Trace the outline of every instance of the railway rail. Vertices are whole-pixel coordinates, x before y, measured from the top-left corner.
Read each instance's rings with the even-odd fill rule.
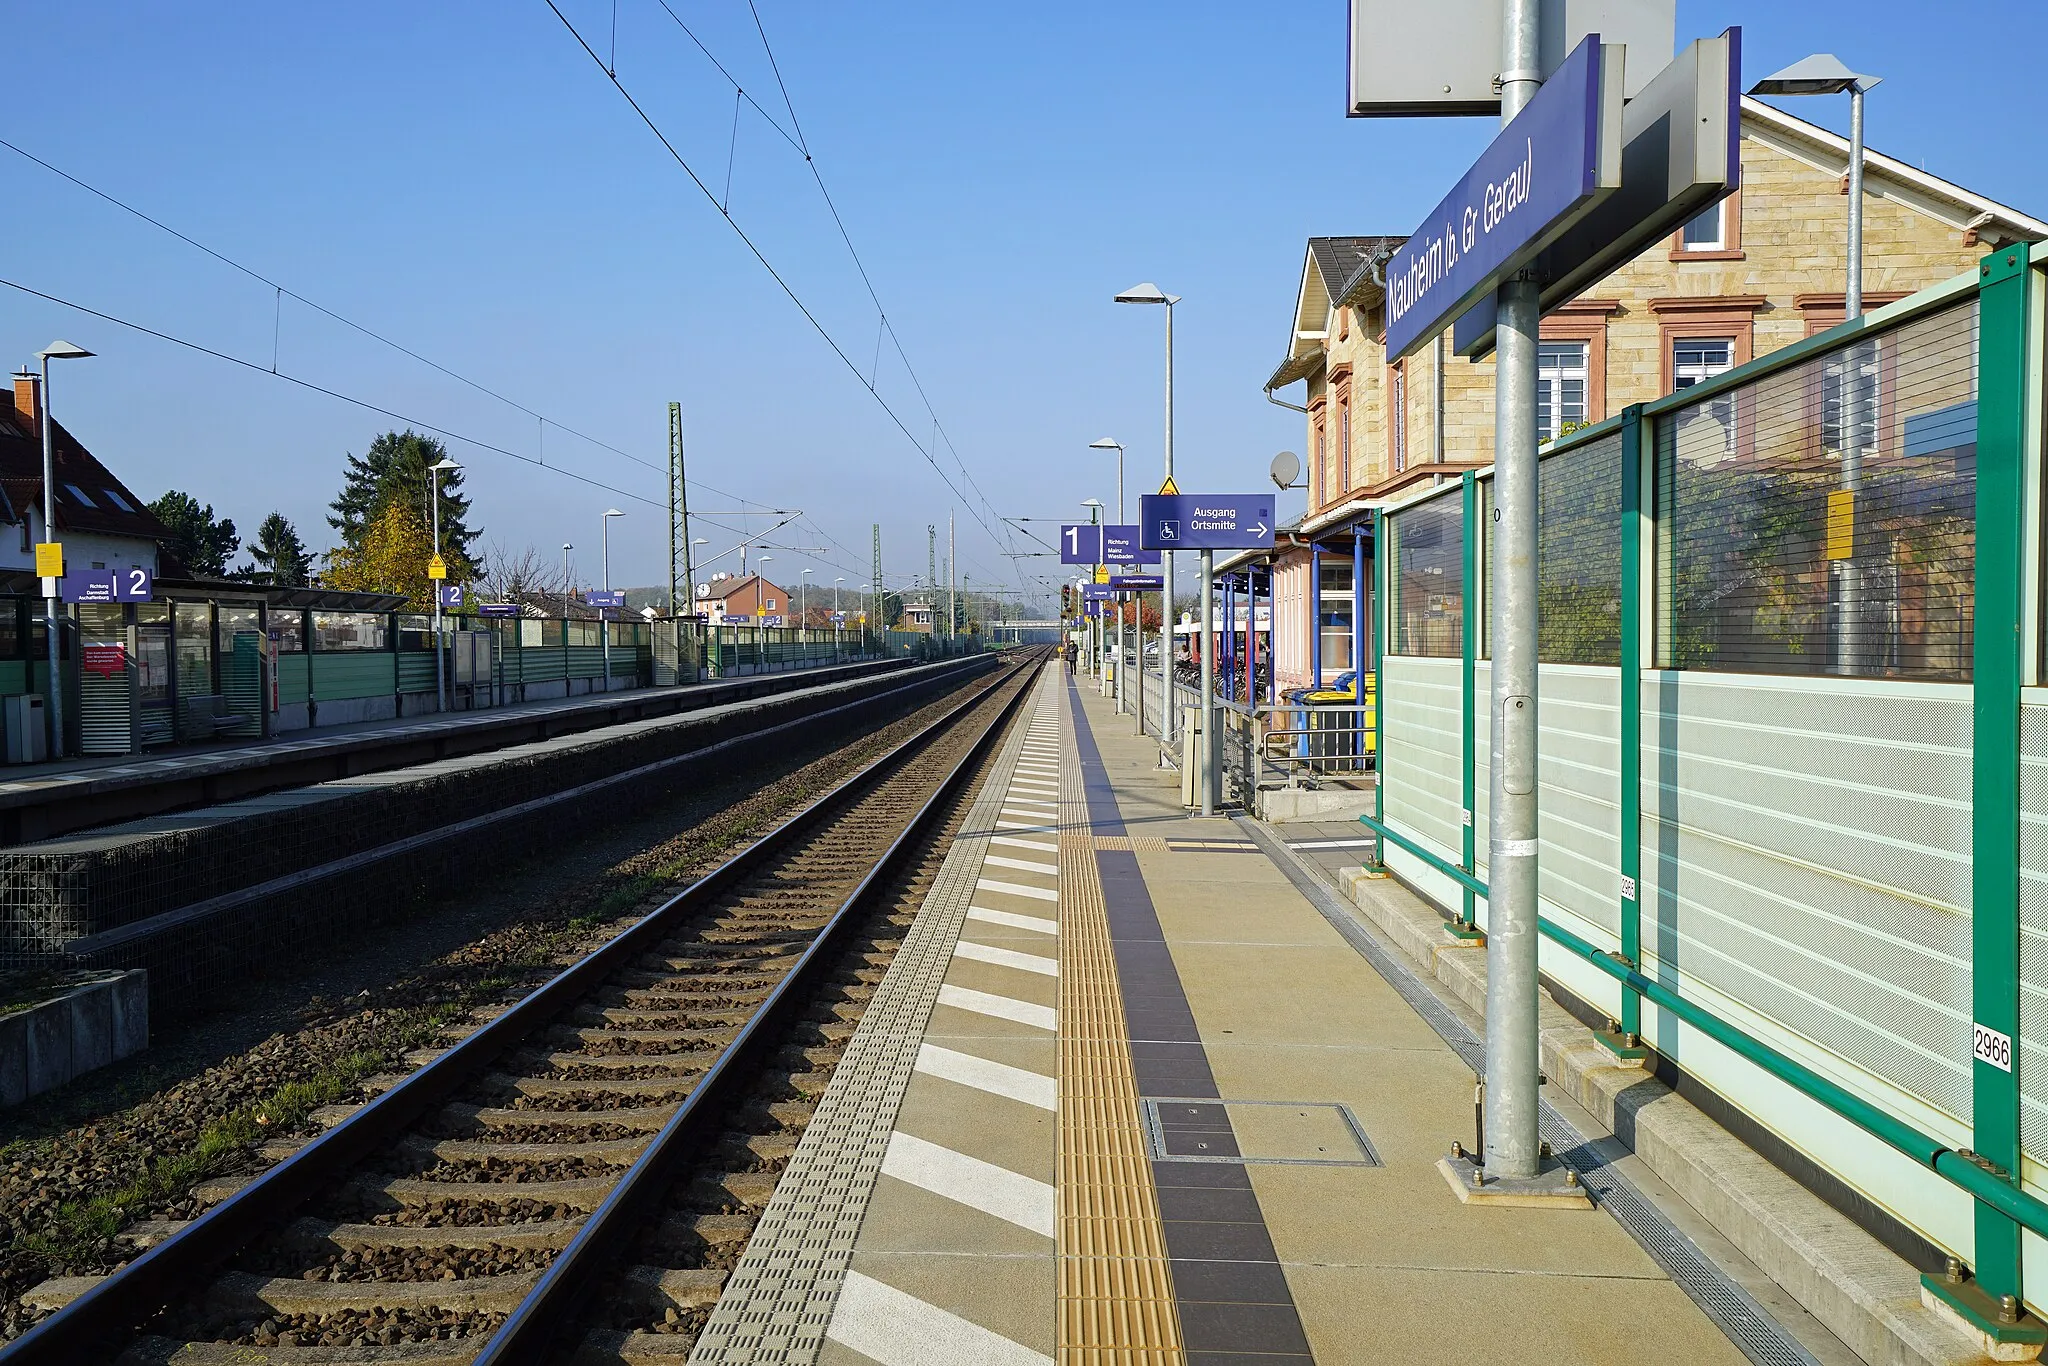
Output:
[[[1045,656],[1028,651],[929,727],[875,760],[627,929],[331,1127],[106,1278],[93,1283],[0,1352],[4,1366],[91,1361],[203,1364],[260,1359],[426,1363],[681,1360],[753,1225],[944,853],[944,829]]]

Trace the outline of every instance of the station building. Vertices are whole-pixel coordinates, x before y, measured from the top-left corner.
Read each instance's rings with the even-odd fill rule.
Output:
[[[1219,572],[1254,571],[1255,591],[1273,600],[1272,660],[1276,690],[1325,683],[1371,654],[1370,641],[1353,642],[1354,572],[1370,562],[1372,513],[1493,461],[1493,362],[1459,359],[1447,332],[1404,360],[1389,365],[1385,352],[1381,271],[1402,235],[1310,238],[1290,322],[1286,358],[1265,382],[1267,396],[1303,411],[1307,508],[1297,524],[1282,528],[1274,551],[1243,554],[1219,565]],[[1741,101],[1741,190],[1543,320],[1539,354],[1539,424],[1545,441],[1691,385],[1838,324],[1844,317],[1848,141],[1752,98]],[[1872,309],[1972,269],[1982,254],[2007,243],[2048,239],[2048,223],[1866,147],[1864,308]],[[1830,375],[1812,401],[1818,440],[1836,450],[1842,441],[1841,375]],[[1419,594],[1423,618],[1407,625],[1422,635],[1456,629],[1456,605]]]

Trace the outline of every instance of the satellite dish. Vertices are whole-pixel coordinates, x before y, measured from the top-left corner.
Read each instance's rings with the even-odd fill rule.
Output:
[[[1301,474],[1301,464],[1299,456],[1295,452],[1283,450],[1274,457],[1270,466],[1270,475],[1274,483],[1281,489],[1287,489],[1295,485]]]

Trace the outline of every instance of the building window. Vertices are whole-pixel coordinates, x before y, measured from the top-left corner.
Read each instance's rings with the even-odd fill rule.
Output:
[[[124,512],[132,513],[136,510],[117,491],[110,488],[103,488],[102,493],[115,507]]]
[[[1352,476],[1349,406],[1348,400],[1339,406],[1339,452],[1341,489],[1347,491],[1353,486]]]
[[[1878,364],[1875,346],[1858,346],[1828,358],[1821,375],[1822,422],[1822,448],[1830,454],[1839,455],[1851,448],[1868,452],[1876,446],[1878,410]]]
[[[1314,436],[1314,457],[1312,467],[1312,503],[1318,507],[1325,501],[1324,492],[1326,481],[1326,472],[1324,464],[1326,455],[1326,431],[1320,419],[1316,426]]]
[[[1682,231],[1682,248],[1687,251],[1718,251],[1726,248],[1725,214],[1726,200],[1714,205],[1686,223]]]
[[[96,509],[97,506],[90,496],[76,484],[64,484],[65,488],[80,505],[89,509]]]
[[[1683,391],[1734,368],[1734,343],[1732,339],[1680,337],[1674,340],[1672,357],[1673,391]],[[1732,454],[1735,447],[1735,403],[1733,395],[1725,395],[1702,406],[1700,416],[1719,424],[1723,431],[1723,450]]]
[[[1588,345],[1585,341],[1545,342],[1539,343],[1539,365],[1537,389],[1539,441],[1551,441],[1563,434],[1566,424],[1582,424],[1587,421]]]
[[[1394,368],[1391,379],[1391,439],[1393,464],[1396,474],[1406,469],[1406,415],[1405,362]]]

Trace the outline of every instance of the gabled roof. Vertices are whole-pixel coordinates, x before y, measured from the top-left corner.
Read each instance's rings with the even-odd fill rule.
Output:
[[[770,593],[787,598],[787,594],[772,582],[755,573],[726,580],[713,581],[709,585],[710,593],[699,602],[721,602],[743,591],[753,585],[761,585],[765,596]]]
[[[170,534],[145,503],[65,430],[61,423],[52,423],[52,464],[56,487],[56,529],[158,540]],[[15,520],[21,510],[42,505],[43,487],[40,435],[27,415],[14,408],[11,397],[0,405],[0,493]]]
[[[1269,391],[1308,376],[1320,365],[1331,313],[1347,284],[1361,272],[1370,275],[1369,262],[1389,254],[1405,240],[1405,236],[1372,235],[1309,238],[1285,360],[1267,385]]]
[[[1988,245],[1999,246],[2015,241],[2048,240],[2048,223],[1865,146],[1866,191],[1875,183],[1888,196],[1956,229],[1975,229]],[[1846,173],[1850,149],[1848,139],[1746,95],[1741,102],[1744,135],[1833,175]]]

